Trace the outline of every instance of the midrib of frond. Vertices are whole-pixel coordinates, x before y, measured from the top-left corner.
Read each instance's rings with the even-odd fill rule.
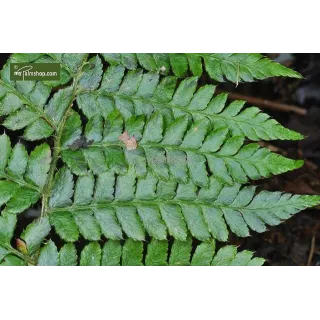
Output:
[[[162,199],[146,200],[135,200],[129,200],[123,201],[115,200],[107,202],[101,203],[93,203],[89,205],[74,205],[66,207],[57,208],[53,208],[46,210],[45,214],[50,214],[56,212],[63,212],[67,211],[74,212],[84,210],[91,210],[103,208],[131,207],[134,206],[160,206],[164,204],[183,205],[194,205],[210,207],[210,208],[223,209],[223,208],[232,209],[240,212],[246,210],[244,211],[249,211],[270,210],[295,206],[301,205],[302,206],[306,206],[303,201],[299,202],[295,202],[294,204],[288,203],[265,206],[250,208],[250,204],[244,207],[239,207],[230,205],[218,204],[213,203],[209,201],[199,200],[182,200],[178,199],[166,200]]]
[[[235,155],[230,156],[226,155],[219,155],[220,148],[217,152],[205,152],[200,149],[190,148],[183,147],[178,145],[174,145],[162,144],[161,142],[157,143],[152,143],[138,142],[138,148],[140,147],[144,149],[151,148],[162,148],[170,151],[193,152],[193,153],[205,156],[211,156],[222,159],[228,159],[243,163],[246,163],[254,165],[256,164],[256,160],[249,158],[239,158]],[[94,143],[87,147],[90,149],[95,147],[102,148],[116,147],[120,147],[125,151],[126,147],[123,143],[119,142],[101,142],[99,143]],[[266,157],[261,161],[260,159],[259,163],[268,163],[268,158]],[[70,150],[70,147],[64,147],[60,150]]]

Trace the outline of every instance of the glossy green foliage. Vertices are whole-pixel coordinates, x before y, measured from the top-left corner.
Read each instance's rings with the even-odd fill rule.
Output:
[[[260,80],[274,76],[284,76],[296,78],[302,78],[300,74],[261,55],[256,53],[168,53],[104,53],[103,58],[112,65],[122,65],[129,70],[133,70],[140,67],[146,70],[168,74],[171,70],[178,77],[184,77],[189,70],[194,76],[199,76],[204,72],[203,67],[210,77],[218,82],[222,82],[226,79],[235,83],[242,82],[250,82],[257,79]]]
[[[172,245],[165,241],[152,240],[148,245],[138,241],[126,240],[123,244],[119,241],[109,240],[102,246],[96,242],[91,242],[85,246],[78,257],[74,244],[65,244],[59,251],[52,240],[47,242],[41,250],[38,262],[38,265],[47,266],[73,266],[79,264],[83,266],[140,266],[144,265],[149,266],[211,266],[259,266],[264,263],[264,259],[258,258],[253,258],[253,252],[247,251],[242,251],[238,252],[236,246],[225,246],[216,252],[214,242],[203,243],[196,246],[194,252],[192,248],[191,238],[186,241],[179,241],[175,240]],[[146,252],[145,257],[142,251]]]
[[[277,225],[302,209],[316,205],[319,201],[320,197],[316,196],[300,196],[277,192],[271,192],[263,191],[255,194],[255,187],[248,186],[241,188],[241,184],[234,184],[228,187],[211,176],[208,188],[200,188],[191,182],[187,184],[178,184],[171,180],[166,182],[160,181],[150,173],[144,178],[137,178],[132,169],[127,174],[117,175],[112,172],[107,171],[95,177],[91,174],[79,177],[75,183],[69,169],[63,168],[57,173],[50,200],[49,218],[57,234],[64,240],[70,242],[78,241],[80,235],[87,240],[94,241],[100,240],[102,236],[115,240],[120,240],[126,237],[141,241],[145,240],[147,234],[155,239],[164,240],[169,235],[181,241],[186,241],[189,232],[195,238],[202,241],[206,241],[212,238],[222,241],[228,241],[229,229],[238,236],[245,237],[250,235],[250,229],[257,232],[265,232],[267,225]]]
[[[39,249],[45,239],[49,234],[51,228],[47,217],[43,217],[35,220],[27,226],[27,227],[22,233],[19,240],[19,245],[17,242],[17,250],[12,245],[12,240],[17,222],[17,214],[4,212],[0,215],[0,265],[24,265],[28,264],[33,265],[37,260],[39,252]]]
[[[320,196],[293,195],[279,192],[257,191],[256,187],[248,185],[250,181],[277,175],[300,167],[304,161],[288,159],[260,146],[259,140],[301,140],[303,135],[286,128],[255,107],[246,107],[243,101],[227,102],[227,94],[215,94],[215,85],[199,86],[198,81],[204,71],[216,82],[229,81],[235,83],[263,79],[273,76],[301,77],[298,73],[257,54],[59,54],[48,53],[44,54],[12,54],[0,73],[0,122],[7,132],[0,135],[0,265],[85,266],[112,265],[135,266],[146,265],[177,266],[262,265],[265,260],[253,257],[250,251],[238,251],[234,245],[221,246],[214,241],[227,242],[231,233],[245,238],[253,232],[264,232],[268,226],[277,225],[301,210],[320,204]],[[9,68],[11,62],[34,62],[61,63],[61,81],[10,81]],[[24,229],[19,226],[18,215],[32,207],[40,213]],[[21,140],[13,144],[8,136],[15,137],[21,134]],[[32,149],[27,141],[43,140]]]
[[[96,115],[106,118],[115,110],[119,111],[125,120],[133,116],[145,115],[149,117],[155,111],[162,113],[167,124],[181,116],[186,115],[195,122],[201,121],[208,121],[207,126],[216,129],[227,127],[233,136],[241,135],[255,141],[260,139],[269,140],[279,139],[284,140],[299,140],[303,138],[301,134],[285,128],[255,107],[244,108],[244,101],[235,101],[227,106],[227,94],[214,95],[215,86],[209,85],[198,88],[198,77],[187,78],[179,83],[177,77],[169,76],[161,78],[157,73],[145,73],[141,70],[130,71],[126,73],[123,66],[111,66],[105,71],[99,89],[94,91],[84,91],[77,96],[77,103],[88,119]]]
[[[9,137],[4,133],[0,138],[0,206],[3,207],[2,213],[8,212],[17,214],[22,212],[38,201],[41,195],[41,192],[45,184],[51,161],[51,151],[49,145],[45,143],[37,146],[29,155],[25,147],[21,142],[12,147]]]
[[[257,179],[283,173],[301,167],[303,160],[292,160],[271,152],[266,148],[261,148],[257,143],[245,144],[244,136],[232,136],[230,130],[226,127],[212,130],[208,120],[204,118],[194,122],[188,120],[187,116],[179,117],[166,126],[164,116],[156,111],[148,120],[145,116],[133,116],[125,120],[116,109],[105,121],[100,115],[91,117],[84,130],[84,140],[90,143],[85,147],[80,147],[76,150],[73,142],[81,140],[80,117],[74,112],[70,117],[68,131],[73,131],[72,140],[68,139],[64,144],[65,149],[62,153],[62,157],[73,173],[84,176],[90,169],[94,174],[99,174],[108,169],[119,174],[125,174],[128,167],[133,167],[138,177],[145,177],[148,171],[158,178],[165,181],[172,179],[181,183],[188,183],[190,180],[199,186],[209,186],[209,175],[216,178],[221,182],[231,186],[234,182],[245,183],[250,179]],[[125,131],[138,142],[138,147],[133,150],[127,150],[125,143],[119,141],[119,136]]]

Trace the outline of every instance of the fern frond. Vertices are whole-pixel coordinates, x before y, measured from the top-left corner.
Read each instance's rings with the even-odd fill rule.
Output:
[[[87,173],[88,167],[95,174],[100,174],[107,168],[119,174],[125,173],[128,166],[133,166],[138,177],[144,177],[149,170],[158,178],[164,180],[173,179],[181,183],[186,183],[191,179],[197,186],[208,186],[209,176],[213,176],[223,183],[231,185],[236,182],[241,183],[247,183],[249,179],[258,179],[281,173],[298,168],[304,163],[300,160],[295,161],[273,153],[257,144],[244,144],[244,136],[232,136],[227,127],[211,130],[208,120],[204,118],[191,123],[185,115],[172,121],[169,126],[165,127],[165,119],[161,113],[153,113],[149,120],[142,116],[133,116],[126,121],[116,109],[104,122],[102,116],[93,116],[89,121],[84,131],[84,140],[89,142],[87,147],[76,146],[75,141],[82,141],[80,116],[73,112],[67,122],[67,131],[63,138],[63,146],[62,157],[73,173],[82,175]],[[126,132],[137,141],[138,147],[133,150],[127,150],[126,144],[118,140],[123,132]]]
[[[219,82],[226,79],[235,83],[277,76],[289,76],[299,78],[299,74],[258,54],[104,54],[105,64],[98,54],[13,54],[1,72],[0,87],[0,108],[1,124],[10,132],[24,129],[23,139],[32,141],[46,139],[45,143],[39,144],[30,152],[20,141],[13,146],[6,133],[0,135],[0,265],[262,265],[263,259],[253,258],[253,253],[248,251],[237,252],[236,246],[226,246],[216,252],[214,240],[228,241],[229,231],[240,237],[248,237],[251,231],[260,232],[289,218],[299,211],[320,204],[320,196],[293,195],[288,193],[261,191],[256,193],[256,186],[241,186],[251,179],[260,179],[298,168],[304,162],[285,158],[249,141],[270,140],[300,140],[304,136],[285,128],[255,107],[244,107],[244,101],[237,101],[227,104],[227,94],[215,94],[215,85],[198,86],[198,78],[205,69],[211,78]],[[9,66],[11,62],[58,62],[61,66],[61,81],[10,81]],[[21,226],[17,225],[18,215],[41,200],[41,216],[34,220],[21,232]]]
[[[1,213],[9,212],[18,214],[22,212],[38,201],[41,195],[42,190],[45,184],[51,161],[51,151],[49,145],[45,143],[36,147],[29,156],[23,144],[17,143],[12,149],[10,138],[4,133],[0,138],[0,206],[5,206]]]
[[[0,87],[0,115],[7,117],[2,125],[11,130],[16,130],[25,129],[23,136],[26,140],[32,141],[50,137],[56,129],[61,120],[61,116],[72,101],[70,88],[59,90],[47,104],[47,102],[53,87],[66,83],[71,79],[81,64],[85,56],[82,54],[18,54],[13,54],[4,67],[1,72]],[[14,62],[32,62],[43,63],[62,62],[61,76],[60,81],[43,82],[41,81],[10,81],[10,63]]]
[[[173,243],[169,253],[169,245],[168,241],[161,241],[153,240],[148,244],[146,249],[144,249],[143,243],[127,239],[123,245],[118,241],[109,240],[102,247],[96,242],[91,242],[84,247],[80,254],[80,260],[73,244],[66,244],[59,251],[53,241],[49,240],[41,250],[38,262],[38,265],[49,266],[61,266],[78,265],[78,259],[81,266],[140,266],[144,265],[149,266],[198,266],[258,266],[264,264],[264,259],[258,258],[253,258],[253,252],[247,251],[237,252],[236,246],[226,246],[215,252],[215,242],[203,243],[197,246],[192,254],[192,247],[191,238],[184,242],[175,240]]]
[[[263,265],[265,259],[257,258],[253,258],[253,252],[247,251],[237,252],[236,246],[225,246],[216,252],[214,241],[201,243],[192,249],[192,241],[189,236],[185,241],[174,240],[172,244],[165,240],[160,241],[154,239],[144,248],[143,242],[127,239],[123,245],[120,241],[114,240],[110,240],[101,247],[97,242],[91,242],[85,246],[80,255],[79,259],[75,245],[71,243],[64,244],[59,251],[54,243],[51,239],[43,245],[44,239],[49,235],[50,227],[47,217],[43,217],[36,220],[28,226],[17,243],[17,248],[11,247],[11,240],[13,236],[17,221],[17,215],[9,213],[5,213],[0,216],[0,265],[23,265],[66,266],[80,265],[85,266],[93,265],[114,266],[118,265],[129,266],[140,265],[155,266],[168,265],[217,266],[221,265],[230,266],[234,265],[251,266]]]
[[[166,53],[104,53],[103,56],[106,61],[112,65],[122,65],[126,68],[132,70],[142,67],[145,70],[167,74],[171,71],[178,77],[184,77],[189,70],[194,75],[199,77],[202,73],[204,67],[211,79],[222,82],[226,79],[234,83],[245,82],[251,82],[255,80],[260,80],[275,76],[283,76],[295,78],[302,78],[300,74],[257,53]]]
[[[92,174],[79,177],[75,185],[71,172],[63,167],[56,175],[50,201],[50,209],[46,213],[59,236],[65,241],[72,242],[79,240],[80,233],[86,240],[99,241],[102,235],[109,239],[118,240],[123,239],[123,233],[129,238],[140,241],[145,240],[146,233],[156,239],[161,240],[166,239],[168,234],[179,240],[183,241],[187,240],[188,230],[197,240],[206,241],[213,237],[221,241],[227,241],[229,233],[228,226],[233,233],[243,238],[250,235],[249,229],[258,232],[266,232],[266,225],[276,225],[289,218],[300,210],[319,204],[320,196],[303,196],[263,191],[255,195],[255,187],[242,187],[238,183],[231,186],[225,186],[211,176],[209,188],[198,188],[194,183],[180,184],[170,180],[166,182],[157,180],[151,173],[144,178],[138,180],[132,169],[125,175],[116,176],[113,172],[104,172],[95,179]]]
[[[89,118],[99,114],[107,119],[111,112],[117,109],[126,120],[134,115],[145,115],[150,116],[154,111],[159,111],[169,123],[174,118],[187,115],[197,121],[202,119],[210,121],[210,125],[216,129],[224,127],[228,127],[232,135],[243,135],[254,141],[261,139],[268,140],[280,139],[285,140],[299,140],[303,138],[301,134],[285,128],[255,107],[244,108],[244,101],[236,101],[227,106],[227,94],[220,94],[214,97],[215,86],[209,85],[201,87],[197,90],[198,77],[187,78],[177,85],[177,78],[169,76],[164,78],[160,81],[159,74],[144,73],[140,70],[130,71],[125,75],[125,69],[120,66],[108,68],[103,77],[99,90],[79,93],[77,97],[77,102],[83,113]]]

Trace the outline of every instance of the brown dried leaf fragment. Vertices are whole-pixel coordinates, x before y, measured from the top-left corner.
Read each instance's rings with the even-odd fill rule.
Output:
[[[134,150],[138,147],[137,142],[134,136],[130,137],[127,131],[126,131],[118,137],[119,140],[123,142],[126,146],[127,150]]]

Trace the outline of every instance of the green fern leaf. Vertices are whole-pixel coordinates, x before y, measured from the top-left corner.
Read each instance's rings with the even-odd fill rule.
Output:
[[[215,242],[213,241],[211,242],[205,242],[200,244],[196,249],[193,256],[191,263],[192,266],[209,266],[212,262],[215,250]]]
[[[3,261],[6,256],[9,255],[9,251],[6,249],[0,246],[0,262]]]
[[[56,246],[53,242],[52,240],[49,240],[43,247],[41,250],[41,253],[38,260],[38,265],[41,266],[58,266],[59,264],[59,254]]]
[[[103,71],[103,67],[102,62],[98,55],[89,60],[87,65],[83,68],[81,77],[79,79],[78,85],[80,90],[84,89],[87,90],[93,90],[97,88],[99,86],[101,79]]]
[[[66,241],[72,242],[77,240],[80,234],[87,240],[96,241],[100,239],[102,234],[108,238],[115,240],[121,240],[123,232],[130,239],[144,241],[146,233],[158,240],[166,239],[168,234],[181,241],[185,241],[189,232],[196,238],[200,240],[207,240],[212,237],[222,241],[227,241],[229,232],[228,226],[232,232],[241,237],[249,236],[249,229],[258,232],[266,232],[266,225],[276,225],[301,210],[319,204],[320,196],[301,196],[263,191],[255,195],[255,187],[245,187],[241,189],[241,184],[226,186],[213,177],[210,178],[210,185],[206,188],[200,188],[192,183],[186,184],[173,183],[173,188],[168,187],[172,182],[162,182],[156,179],[151,173],[144,178],[137,178],[133,171],[129,170],[126,175],[116,176],[112,173],[108,173],[109,179],[103,176],[105,189],[94,188],[95,182],[92,175],[79,177],[74,190],[72,176],[69,170],[62,168],[56,175],[55,184],[63,186],[63,190],[57,192],[57,187],[53,186],[52,196],[50,200],[51,208],[46,212],[57,233]],[[61,177],[69,177],[66,184],[66,179]],[[80,197],[83,201],[77,202]],[[165,188],[167,193],[162,193]],[[100,192],[104,193],[103,197]]]
[[[24,231],[21,236],[21,238],[25,241],[27,249],[30,254],[34,253],[40,246],[45,237],[49,234],[50,230],[50,226],[49,221],[47,217],[43,217],[33,221]]]
[[[146,254],[143,253],[143,242],[135,241],[128,239],[122,246],[120,242],[110,240],[102,247],[96,242],[91,242],[84,247],[80,254],[80,259],[79,264],[82,266],[96,266],[100,265],[109,266],[140,266],[144,265],[149,266],[185,266],[190,265],[195,266],[199,265],[204,266],[231,266],[235,265],[240,266],[256,266],[264,264],[264,259],[260,258],[253,258],[253,252],[247,251],[243,251],[237,252],[236,246],[229,246],[223,247],[216,252],[215,247],[215,243],[202,243],[196,247],[193,254],[190,239],[186,242],[178,241],[174,241],[170,252],[168,250],[168,242],[153,240],[147,245]],[[79,261],[73,244],[67,244],[62,247],[59,252],[55,244],[50,239],[41,250],[38,261],[38,265],[57,266],[76,265]]]
[[[102,252],[101,265],[104,266],[119,266],[121,262],[122,250],[122,246],[121,246],[119,241],[109,240],[103,247]]]
[[[145,265],[150,266],[167,266],[168,264],[167,260],[168,254],[168,241],[161,241],[153,239],[149,245],[148,246],[147,250],[147,254],[145,258]]]
[[[1,151],[0,158],[0,206],[7,205],[2,212],[21,213],[39,200],[42,190],[45,184],[51,161],[51,153],[49,145],[45,144],[37,146],[28,156],[28,154],[24,146],[20,143],[16,144],[12,149],[9,137],[5,134],[0,136],[0,147]]]
[[[98,266],[100,265],[101,257],[101,249],[98,243],[94,242],[91,242],[85,247],[81,253],[80,264],[82,266]]]
[[[132,70],[137,69],[139,66],[149,71],[157,72],[167,74],[171,70],[178,77],[184,77],[190,69],[192,75],[199,76],[203,73],[203,66],[211,78],[219,82],[223,82],[225,78],[230,81],[236,83],[243,81],[248,82],[259,80],[274,76],[283,76],[297,78],[302,78],[300,74],[261,55],[256,53],[223,53],[216,54],[208,53],[171,53],[167,54],[149,53],[126,54],[116,53],[106,53],[102,55],[106,61],[112,65],[122,65],[126,68]]]
[[[189,265],[191,257],[192,241],[190,237],[189,237],[184,241],[175,241],[172,246],[169,260],[169,264],[170,266],[174,266]]]
[[[233,82],[252,81],[274,76],[302,77],[297,73],[258,54],[102,54],[104,62],[99,54],[13,54],[1,71],[0,88],[0,110],[1,124],[7,131],[0,136],[0,265],[98,266],[185,265],[262,265],[265,260],[254,257],[251,251],[237,251],[237,247],[230,245],[217,250],[215,241],[226,242],[231,232],[240,237],[248,237],[252,231],[259,233],[288,219],[299,211],[320,204],[320,196],[308,196],[277,192],[256,191],[256,187],[245,185],[250,181],[277,175],[300,167],[304,161],[288,159],[249,141],[272,140],[301,140],[303,136],[282,126],[255,107],[245,107],[243,100],[227,104],[227,94],[214,95],[216,87],[212,85],[198,86],[198,78],[205,70],[212,79],[219,82],[226,80]],[[61,63],[61,81],[11,81],[9,69],[12,62],[30,62]],[[16,216],[35,205],[41,199],[41,213],[32,222],[22,228]],[[9,136],[16,130],[24,130],[20,141],[12,146]],[[36,141],[42,139],[44,143],[38,143],[31,152],[24,140]]]
[[[10,243],[13,236],[17,221],[17,219],[16,215],[7,213],[2,213],[0,217],[0,244],[3,245],[10,246]]]
[[[285,140],[299,140],[303,138],[301,134],[285,128],[255,107],[244,108],[244,101],[236,101],[226,106],[227,94],[221,94],[214,96],[215,86],[209,85],[197,89],[198,77],[187,78],[177,85],[177,77],[165,77],[160,81],[159,75],[144,73],[140,70],[130,71],[124,76],[124,68],[117,66],[108,68],[105,72],[99,89],[95,91],[82,91],[77,97],[77,102],[82,111],[89,119],[97,115],[107,118],[117,109],[125,120],[135,115],[143,115],[150,116],[155,110],[162,113],[166,122],[170,122],[175,118],[185,115],[191,116],[196,121],[201,120],[205,122],[209,120],[208,124],[215,129],[228,127],[232,135],[243,135],[254,141],[261,139],[268,140],[280,139]],[[110,133],[110,137],[117,133],[116,124],[121,125],[120,120],[115,123],[114,113],[110,120],[114,127]]]
[[[4,261],[0,263],[0,266],[25,266],[26,264],[26,262],[22,259],[14,255],[10,254],[9,254],[4,257]]]
[[[167,181],[170,177],[181,183],[186,183],[191,179],[197,186],[208,186],[209,176],[213,176],[223,183],[231,185],[236,182],[241,183],[247,183],[249,179],[258,179],[283,173],[303,166],[303,161],[289,159],[271,152],[267,148],[262,148],[257,144],[244,144],[244,136],[231,136],[227,127],[211,131],[205,118],[189,125],[187,117],[183,116],[176,119],[165,129],[164,124],[165,120],[161,113],[154,113],[147,121],[141,116],[134,116],[125,121],[117,111],[115,111],[119,124],[113,120],[111,126],[99,116],[92,117],[86,126],[83,139],[77,122],[74,128],[75,135],[71,133],[73,138],[65,143],[65,148],[62,153],[62,158],[74,174],[84,175],[90,170],[95,174],[101,174],[107,168],[119,174],[124,174],[129,166],[133,167],[138,177],[144,177],[150,170],[157,178]],[[118,139],[123,131],[136,140],[139,146],[133,150],[127,150],[127,145]],[[90,140],[90,145],[72,151],[74,141],[78,139]],[[73,113],[71,118],[76,117]],[[68,127],[70,133],[72,129]]]
[[[70,243],[67,243],[60,249],[59,254],[59,258],[60,266],[76,266],[77,264],[77,253],[76,249],[74,245]]]

